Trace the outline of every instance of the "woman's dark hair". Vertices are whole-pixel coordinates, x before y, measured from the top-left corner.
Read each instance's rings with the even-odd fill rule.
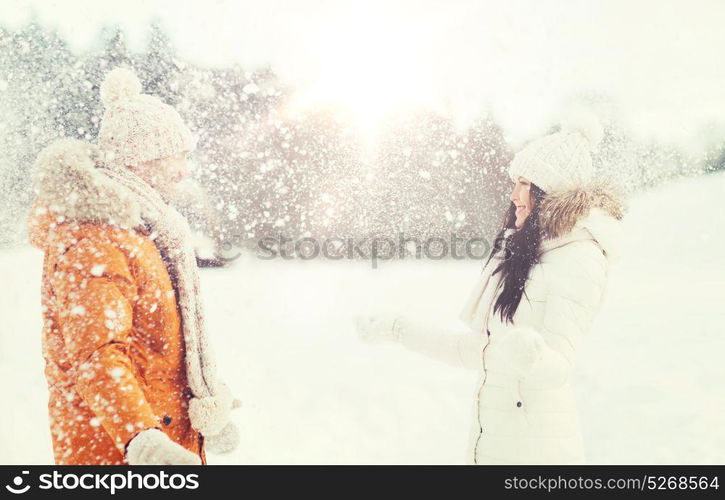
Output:
[[[516,205],[512,202],[505,216],[502,228],[496,236],[492,250],[488,258],[486,265],[496,253],[503,251],[504,257],[502,261],[492,273],[502,273],[501,280],[503,287],[496,300],[494,307],[494,314],[499,312],[502,320],[511,323],[521,300],[530,270],[537,261],[541,235],[539,224],[540,205],[546,193],[532,182],[530,192],[533,208],[522,227],[514,232],[508,238],[504,237],[508,228],[515,228]]]

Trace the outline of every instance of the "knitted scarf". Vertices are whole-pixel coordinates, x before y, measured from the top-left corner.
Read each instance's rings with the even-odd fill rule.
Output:
[[[137,204],[140,209],[140,214],[165,263],[174,287],[181,315],[181,320],[185,345],[185,360],[188,382],[193,395],[198,398],[215,396],[218,388],[216,374],[216,366],[211,348],[208,341],[204,321],[204,314],[200,291],[199,278],[189,225],[181,214],[162,199],[161,195],[146,182],[127,168],[116,168],[99,165],[99,171],[125,192],[124,197]]]

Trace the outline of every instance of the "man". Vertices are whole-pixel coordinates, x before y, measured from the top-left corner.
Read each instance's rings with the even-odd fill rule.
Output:
[[[188,223],[167,203],[172,187],[190,173],[186,157],[194,149],[196,141],[176,111],[155,97],[142,94],[140,81],[129,69],[115,69],[107,75],[100,91],[106,109],[100,128],[98,147],[67,138],[50,145],[37,157],[36,201],[29,217],[30,242],[45,252],[42,292],[44,322],[43,349],[49,393],[49,420],[56,464],[116,464],[147,465],[206,463],[205,448],[219,452],[231,451],[239,441],[236,426],[230,420],[230,409],[239,405],[225,384],[217,380],[214,361],[207,341],[196,266]]]

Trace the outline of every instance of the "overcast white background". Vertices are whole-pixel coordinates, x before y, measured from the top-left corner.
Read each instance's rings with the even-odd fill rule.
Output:
[[[0,24],[14,29],[34,17],[46,26],[56,27],[70,42],[73,50],[84,50],[97,41],[101,26],[119,24],[127,34],[130,50],[142,50],[151,19],[159,19],[170,34],[182,58],[209,65],[226,65],[236,61],[248,67],[270,64],[287,84],[317,92],[342,107],[361,108],[371,100],[392,108],[397,104],[426,106],[451,113],[456,120],[465,122],[489,106],[513,141],[539,133],[559,115],[565,102],[579,91],[611,97],[617,112],[636,134],[681,144],[697,143],[705,128],[722,122],[725,111],[725,68],[723,64],[725,1],[546,1],[327,1],[271,0],[259,1],[32,1],[4,0],[0,5]]]

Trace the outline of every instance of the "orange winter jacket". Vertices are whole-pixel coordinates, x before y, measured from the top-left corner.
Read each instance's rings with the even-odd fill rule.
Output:
[[[48,409],[55,464],[125,464],[125,449],[130,440],[143,429],[160,428],[174,441],[200,456],[202,463],[206,464],[203,436],[192,428],[187,413],[188,401],[192,397],[185,371],[185,350],[177,302],[171,279],[160,254],[152,240],[139,230],[124,230],[105,224],[56,220],[41,206],[31,211],[29,229],[31,243],[44,251],[42,298],[44,321],[42,345],[49,393]]]

